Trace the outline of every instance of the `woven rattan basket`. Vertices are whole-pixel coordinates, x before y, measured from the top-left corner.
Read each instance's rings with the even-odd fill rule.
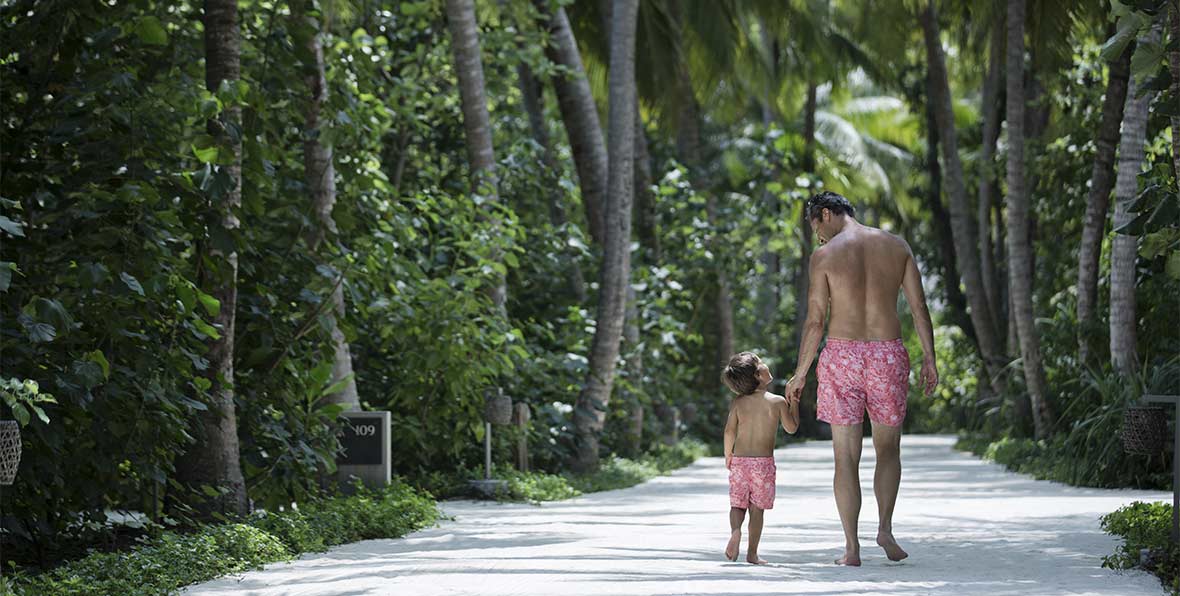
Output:
[[[1161,454],[1164,450],[1168,439],[1166,414],[1163,408],[1152,406],[1130,406],[1125,409],[1122,431],[1123,448],[1125,452],[1132,454],[1151,455]]]
[[[0,420],[0,485],[9,485],[13,484],[21,456],[21,446],[20,429],[18,423],[12,420]]]

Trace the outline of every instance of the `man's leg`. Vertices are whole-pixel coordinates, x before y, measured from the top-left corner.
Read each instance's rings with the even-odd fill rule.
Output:
[[[846,554],[835,562],[838,564],[857,566],[861,565],[857,532],[858,519],[861,506],[861,492],[859,480],[859,465],[863,439],[861,423],[850,425],[831,425],[832,430],[835,465],[834,490],[837,507],[846,539]]]
[[[763,526],[764,518],[764,511],[751,503],[750,509],[749,535],[747,560],[749,563],[761,565],[767,564],[766,561],[758,557],[757,551]]]
[[[744,521],[746,510],[736,507],[731,507],[729,516],[731,528],[731,536],[725,551],[726,558],[735,562],[739,554],[740,541],[741,535],[741,526]]]
[[[882,424],[873,424],[872,438],[876,454],[876,464],[874,476],[874,490],[879,512],[879,528],[877,538],[877,544],[884,548],[889,559],[897,562],[909,556],[897,543],[892,533],[892,518],[899,488],[901,475],[900,448],[901,427]]]

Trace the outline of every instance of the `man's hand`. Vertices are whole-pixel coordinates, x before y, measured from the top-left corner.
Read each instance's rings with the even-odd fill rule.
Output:
[[[725,466],[727,469],[731,469],[732,460],[733,458],[733,454],[727,454],[725,457]]]
[[[926,395],[930,396],[934,390],[938,383],[938,373],[937,366],[934,359],[930,357],[926,357],[923,361],[920,374],[920,379]]]
[[[806,381],[806,375],[794,375],[789,380],[784,391],[784,397],[796,405],[798,404]]]

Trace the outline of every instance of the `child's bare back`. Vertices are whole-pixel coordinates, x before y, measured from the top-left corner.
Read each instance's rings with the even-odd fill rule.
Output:
[[[778,427],[780,423],[787,432],[794,433],[798,426],[798,414],[783,396],[763,391],[759,391],[754,393],[737,397],[732,400],[730,416],[736,428],[736,435],[732,452],[735,457],[757,457],[773,455]]]

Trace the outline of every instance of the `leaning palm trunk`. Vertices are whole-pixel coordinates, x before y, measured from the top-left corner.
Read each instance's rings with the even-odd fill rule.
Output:
[[[1025,379],[1033,412],[1034,432],[1038,438],[1044,438],[1050,433],[1053,420],[1041,358],[1039,339],[1034,324],[1033,299],[1033,278],[1030,258],[1029,213],[1029,197],[1025,183],[1024,160],[1025,139],[1024,135],[1025,115],[1023,63],[1024,59],[1025,0],[1009,0],[1007,18],[1007,112],[1009,153],[1007,157],[1008,211],[1009,284]]]
[[[336,190],[332,148],[322,143],[320,114],[327,95],[327,87],[323,51],[318,22],[314,17],[310,17],[316,32],[309,37],[307,44],[312,63],[306,65],[307,71],[306,78],[310,92],[310,100],[305,118],[305,125],[304,158],[306,182],[310,192],[317,225],[312,227],[307,241],[314,254],[327,239],[335,235],[337,231],[332,214],[336,198]],[[337,392],[325,397],[326,402],[343,405],[349,410],[360,410],[360,404],[352,366],[350,347],[338,321],[346,315],[342,280],[334,284],[331,296],[331,308],[325,312],[324,321],[329,331],[334,353],[331,383],[334,387],[343,382],[343,387]]]
[[[542,162],[547,171],[554,172],[558,170],[557,160],[554,154],[543,112],[544,95],[541,85],[528,66],[522,63],[517,67],[519,87],[530,125],[533,138],[542,149]],[[558,186],[549,192],[548,211],[550,222],[556,228],[564,228],[568,221],[564,201],[564,193]],[[585,302],[586,296],[584,277],[576,256],[571,255],[566,264],[568,280],[578,302]]]
[[[548,29],[553,41],[546,48],[546,55],[553,62],[569,70],[569,76],[554,76],[553,83],[579,181],[588,227],[592,240],[600,245],[605,242],[603,213],[608,185],[608,157],[596,106],[569,21],[563,7],[549,14]],[[549,12],[548,3],[543,0],[535,0],[543,15]]]
[[[987,74],[984,80],[981,105],[983,109],[982,140],[980,159],[980,175],[978,189],[977,214],[981,276],[985,295],[993,318],[999,323],[1001,310],[999,296],[997,268],[993,256],[990,217],[994,192],[993,166],[996,145],[1000,128],[1000,119],[998,94],[1003,72],[1004,40],[1002,21],[993,24],[993,32],[989,46],[989,61]]]
[[[961,163],[958,152],[951,97],[936,13],[932,1],[923,12],[922,19],[928,65],[932,79],[931,89],[934,95],[930,100],[934,106],[944,164],[944,179],[947,186],[957,265],[963,279],[973,327],[975,331],[986,374],[993,392],[999,394],[1002,390],[1001,378],[1003,358],[1001,354],[997,327],[984,289],[974,220],[971,214]]]
[[[795,277],[795,319],[790,346],[800,346],[802,331],[808,310],[809,276],[808,265],[812,250],[812,233],[808,215],[804,209],[800,219],[800,257]],[[804,110],[804,149],[802,167],[804,174],[815,174],[817,85],[809,80]],[[789,361],[797,359],[798,355],[790,355]]]
[[[613,385],[625,315],[626,292],[630,271],[630,246],[634,167],[633,156],[634,147],[636,92],[634,53],[638,0],[614,0],[610,42],[609,107],[609,188],[607,208],[605,214],[603,263],[600,275],[600,294],[595,333],[589,360],[590,371],[577,401],[574,413],[576,440],[575,470],[588,471],[597,468],[599,439]]]
[[[1176,2],[1171,2],[1170,26],[1171,36],[1169,56],[1169,60],[1171,79],[1171,96],[1175,102],[1180,96],[1180,5]],[[1173,114],[1170,119],[1172,134],[1172,152],[1175,176],[1180,177],[1180,115],[1176,114],[1173,106]]]
[[[199,424],[194,433],[195,441],[175,463],[178,481],[199,495],[202,487],[218,487],[225,490],[221,494],[194,504],[198,516],[209,518],[214,513],[237,515],[247,513],[248,503],[244,479],[241,470],[233,388],[235,325],[237,291],[238,255],[235,249],[227,254],[217,249],[211,249],[209,256],[215,267],[202,275],[201,285],[213,287],[210,292],[221,304],[214,321],[221,335],[209,341],[207,357],[209,362],[205,377],[211,382],[209,408],[199,414]],[[240,42],[236,0],[207,0],[205,4],[206,86],[209,91],[216,92],[224,81],[235,82],[240,79]],[[235,234],[240,225],[235,213],[241,203],[241,143],[227,133],[227,123],[237,126],[241,116],[240,108],[233,104],[224,110],[219,119],[208,121],[208,132],[233,153],[230,163],[223,167],[232,180],[232,185],[215,209],[219,216],[210,226],[218,226],[229,235]]]
[[[1127,93],[1131,48],[1129,47],[1109,66],[1109,79],[1105,95],[1101,122],[1096,143],[1096,151],[1093,163],[1078,260],[1077,297],[1077,308],[1079,355],[1081,363],[1090,362],[1092,343],[1088,336],[1092,326],[1097,296],[1097,283],[1102,241],[1105,235],[1110,194],[1114,184],[1114,162]]]
[[[486,97],[477,26],[472,0],[446,0],[446,12],[460,94],[467,151],[471,173],[472,192],[489,199],[484,203],[490,208],[485,213],[498,201],[498,195],[494,153]],[[507,293],[504,275],[497,275],[488,290],[495,307],[499,313],[505,314]],[[492,215],[490,236],[497,236],[498,216]],[[501,255],[491,254],[492,259],[499,259]]]
[[[1137,338],[1136,269],[1138,236],[1116,233],[1112,242],[1110,281],[1110,343],[1111,361],[1118,372],[1129,376],[1135,372],[1138,360],[1136,344]],[[1117,179],[1115,186],[1114,228],[1118,228],[1135,218],[1127,209],[1136,198],[1138,178],[1145,154],[1147,118],[1150,105],[1155,95],[1154,91],[1144,92],[1139,98],[1139,83],[1132,75],[1128,84],[1119,149]],[[1140,43],[1158,41],[1159,30],[1154,26],[1139,39]]]

